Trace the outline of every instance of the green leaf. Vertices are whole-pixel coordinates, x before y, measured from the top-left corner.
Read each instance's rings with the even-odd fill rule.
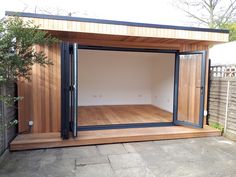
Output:
[[[0,20],[0,84],[7,83],[13,83],[20,79],[25,79],[29,80],[31,75],[32,67],[35,64],[40,64],[41,66],[52,65],[52,60],[46,57],[45,53],[41,51],[35,51],[34,46],[37,45],[45,45],[50,46],[54,44],[59,42],[59,40],[44,31],[39,30],[38,26],[34,25],[32,21],[23,21],[20,17],[16,16],[15,17],[11,17]],[[6,103],[18,101],[19,99],[15,97],[10,98],[5,95],[0,95],[0,99]]]

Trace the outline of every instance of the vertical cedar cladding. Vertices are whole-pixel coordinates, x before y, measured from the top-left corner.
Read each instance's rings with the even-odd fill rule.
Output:
[[[60,48],[60,44],[56,44],[50,47],[46,46],[35,46],[36,51],[44,51],[48,58],[52,60],[53,65],[49,65],[44,67],[37,64],[34,65],[32,69],[32,75],[30,81],[18,81],[18,95],[24,97],[19,103],[18,117],[19,121],[19,133],[29,132],[29,128],[28,123],[31,119],[34,123],[31,132],[33,133],[56,132],[60,132],[61,108],[61,101],[60,97],[61,93],[61,63],[60,56],[61,58]]]

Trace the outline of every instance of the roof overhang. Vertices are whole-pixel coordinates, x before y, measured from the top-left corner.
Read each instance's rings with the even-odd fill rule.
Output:
[[[167,47],[168,49],[168,45],[177,46],[182,43],[188,44],[192,44],[201,43],[205,45],[210,45],[219,43],[228,42],[229,34],[229,30],[214,29],[202,28],[190,27],[176,26],[140,23],[95,19],[85,18],[66,16],[60,16],[40,14],[29,13],[21,12],[13,12],[7,11],[5,16],[19,16],[25,21],[29,20],[33,21],[35,25],[38,25],[40,29],[48,31],[63,40],[78,41],[86,45],[87,44],[101,43],[105,45],[110,45],[117,46],[126,44],[127,45],[138,45],[138,43],[142,42],[142,46],[148,46],[153,45],[153,47],[157,47],[161,45]]]

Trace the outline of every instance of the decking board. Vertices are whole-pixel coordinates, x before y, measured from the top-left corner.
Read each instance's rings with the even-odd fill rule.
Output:
[[[76,138],[71,138],[67,140],[62,140],[59,133],[50,133],[28,134],[23,134],[19,135],[11,142],[10,146],[10,150],[14,151],[16,150],[39,149],[44,148],[65,147],[76,146],[89,145],[104,144],[115,143],[130,142],[141,141],[162,140],[169,139],[192,138],[200,137],[217,136],[221,136],[221,131],[206,126],[202,129],[196,129],[187,127],[179,126],[168,126],[166,127],[142,128],[120,129],[105,130],[87,131],[83,131],[78,133],[79,136]]]
[[[100,125],[119,124],[140,123],[148,123],[171,122],[173,121],[172,114],[172,113],[166,111],[152,105],[106,105],[104,106],[79,106],[79,110],[78,123],[79,126]]]

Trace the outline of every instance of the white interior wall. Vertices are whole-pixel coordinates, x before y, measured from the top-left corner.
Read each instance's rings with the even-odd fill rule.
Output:
[[[174,55],[166,54],[160,54],[157,59],[153,57],[152,67],[151,72],[152,72],[151,76],[152,80],[151,91],[151,103],[156,106],[162,109],[166,110],[170,112],[173,112],[173,102],[174,82],[174,69],[175,59],[174,61],[175,56]]]
[[[79,50],[79,105],[83,106],[92,105],[117,105],[140,104],[153,104],[164,109],[172,112],[173,88],[173,77],[169,78],[173,72],[174,55],[166,54],[131,52],[105,51],[87,50]],[[161,76],[161,71],[168,76],[167,82]],[[159,88],[162,84],[161,82],[165,82],[163,86]]]
[[[151,66],[150,59],[144,59],[145,55],[140,53],[122,52],[107,51],[79,50],[79,105],[109,105],[132,104],[150,104],[151,100],[151,91],[150,93],[151,85],[151,80],[150,76],[151,72]]]

